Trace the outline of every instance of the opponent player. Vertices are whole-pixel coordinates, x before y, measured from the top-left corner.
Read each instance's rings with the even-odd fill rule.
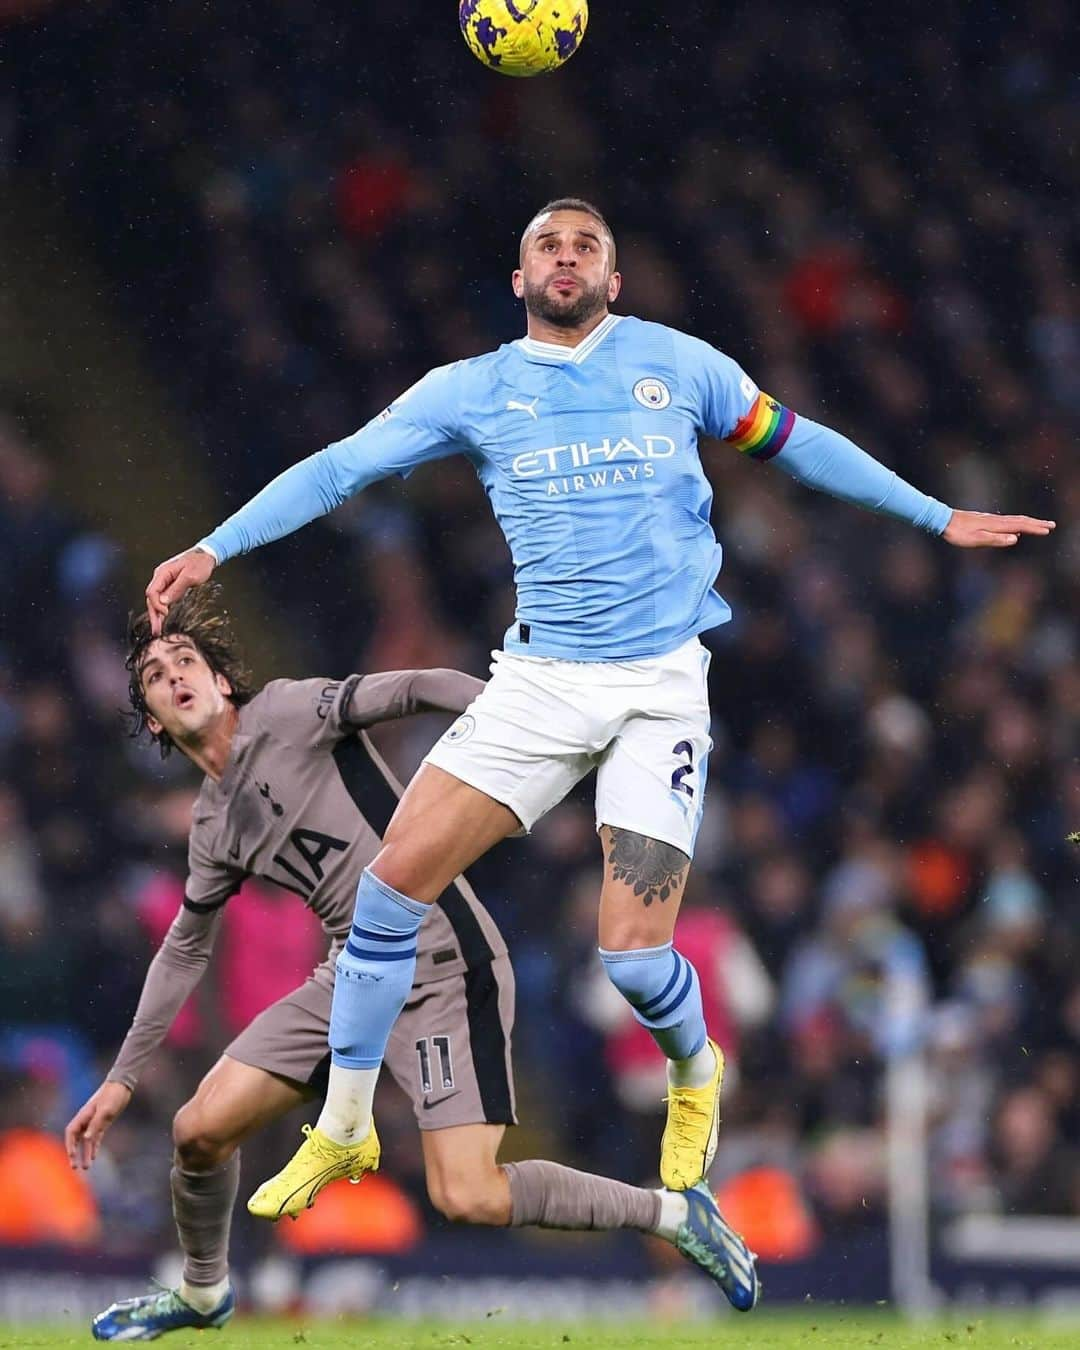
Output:
[[[233,1314],[234,1298],[228,1279],[228,1239],[243,1139],[321,1091],[325,1081],[334,968],[343,948],[386,966],[398,964],[400,945],[350,923],[358,878],[381,844],[371,822],[388,820],[402,789],[361,728],[425,709],[458,712],[482,689],[482,681],[451,670],[399,672],[338,680],[274,681],[255,694],[216,598],[217,586],[196,588],[171,609],[159,639],[143,617],[133,626],[128,661],[132,710],[166,752],[175,745],[207,774],[194,811],[185,902],[150,967],[132,1027],[106,1080],[68,1124],[65,1138],[72,1165],[89,1167],[109,1126],[129,1103],[141,1070],[204,973],[228,898],[253,874],[298,895],[320,918],[332,944],[327,959],[300,988],[266,1009],[234,1040],[175,1118],[171,1198],[185,1262],[181,1286],[115,1304],[94,1320],[98,1340],[145,1341],[180,1327],[219,1327]],[[505,1126],[515,1120],[510,1051],[514,1004],[513,974],[499,929],[461,876],[447,888],[410,945],[416,949],[414,987],[390,1040],[387,1066],[415,1104],[431,1201],[449,1217],[479,1223],[598,1229],[633,1228],[664,1235],[722,1286],[730,1233],[711,1200],[635,1188],[537,1159],[499,1167],[496,1161]],[[315,1193],[310,1186],[291,1199],[300,1207]],[[377,1164],[377,1139],[372,1132],[370,1166]]]
[[[527,311],[527,335],[486,355],[434,370],[355,434],[290,468],[198,545],[158,566],[147,589],[148,613],[157,626],[178,597],[227,559],[289,533],[379,479],[458,452],[471,459],[514,556],[518,609],[483,693],[431,752],[405,795],[358,889],[355,922],[407,948],[428,906],[460,871],[518,826],[529,827],[595,766],[597,823],[605,859],[599,917],[600,955],[611,978],[670,1061],[668,1118],[661,1149],[661,1178],[669,1188],[692,1188],[706,1172],[716,1143],[721,1058],[705,1031],[696,971],[672,946],[675,919],[701,814],[709,739],[705,651],[697,635],[731,617],[713,586],[722,556],[708,520],[712,494],[698,457],[697,437],[707,432],[759,461],[771,461],[800,481],[968,547],[1013,545],[1022,534],[1047,535],[1053,522],[954,510],[916,490],[841,435],[789,411],[761,391],[734,361],[706,343],[666,327],[608,313],[620,290],[612,233],[598,210],[577,198],[546,205],[525,229],[511,285]],[[302,1178],[319,1175],[329,1154],[363,1165],[374,1083],[390,1029],[411,985],[409,962],[402,962],[371,997],[355,997],[356,982],[375,969],[365,958],[346,957],[349,976],[336,987],[329,1094],[317,1129],[288,1166],[252,1199],[255,1210],[274,1209]]]

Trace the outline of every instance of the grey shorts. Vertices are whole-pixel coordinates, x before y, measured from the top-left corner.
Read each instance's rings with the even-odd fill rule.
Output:
[[[511,1052],[515,1000],[514,977],[508,956],[500,955],[489,962],[444,979],[414,986],[392,1031],[384,1063],[397,1083],[412,1101],[419,1128],[427,1131],[474,1123],[516,1124]],[[233,1059],[298,1083],[324,1096],[331,1057],[327,1045],[332,989],[325,977],[308,979],[302,986],[263,1010],[225,1049]]]

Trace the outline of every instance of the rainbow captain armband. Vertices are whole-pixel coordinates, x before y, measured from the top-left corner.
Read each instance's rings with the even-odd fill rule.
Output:
[[[767,394],[759,391],[751,407],[725,439],[727,443],[756,460],[767,460],[778,454],[787,441],[795,422],[795,414]]]

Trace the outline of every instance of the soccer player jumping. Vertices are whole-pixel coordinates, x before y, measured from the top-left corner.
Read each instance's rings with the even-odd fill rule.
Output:
[[[144,615],[132,627],[127,665],[136,730],[145,727],[166,753],[175,747],[206,774],[193,814],[184,902],[147,973],[134,1022],[106,1079],[71,1120],[64,1135],[72,1167],[90,1167],[110,1126],[131,1101],[140,1073],[206,970],[227,902],[250,875],[292,892],[318,916],[332,945],[327,957],[301,986],[269,1006],[233,1039],[174,1121],[173,1209],[185,1264],[180,1285],[117,1302],[93,1319],[93,1335],[101,1341],[144,1342],[183,1328],[221,1327],[236,1306],[227,1266],[231,1216],[239,1178],[239,1146],[265,1125],[319,1094],[325,1083],[335,962],[357,936],[352,920],[357,879],[381,848],[379,832],[403,791],[363,728],[418,711],[460,712],[484,686],[480,680],[452,670],[400,671],[337,679],[277,680],[255,691],[212,586],[195,588],[170,609],[161,637],[153,637]],[[414,1105],[431,1200],[447,1217],[476,1223],[594,1230],[631,1229],[663,1237],[723,1288],[733,1235],[706,1198],[644,1189],[540,1159],[496,1163],[506,1125],[515,1121],[511,1044],[514,1003],[513,972],[500,930],[462,876],[444,892],[417,936],[414,982],[389,1042],[386,1065]],[[330,1157],[326,1174],[285,1198],[281,1212],[295,1213],[342,1170],[340,1157]],[[378,1139],[372,1130],[363,1171],[378,1163]],[[349,1150],[344,1171],[356,1170]]]
[[[918,491],[841,435],[791,412],[761,390],[734,361],[707,343],[664,326],[608,313],[620,290],[612,233],[598,209],[578,198],[551,201],[527,224],[511,284],[527,313],[527,335],[483,356],[433,370],[362,429],[288,469],[202,542],[158,566],[147,589],[148,614],[157,626],[177,599],[227,559],[286,535],[381,478],[460,452],[474,464],[512,551],[518,608],[485,690],[432,750],[404,796],[356,893],[354,941],[339,960],[330,1035],[332,1059],[326,1105],[315,1130],[288,1165],[251,1198],[254,1213],[278,1213],[283,1196],[326,1169],[329,1156],[362,1170],[371,1154],[371,1099],[389,1034],[411,984],[413,939],[427,908],[457,875],[502,838],[538,820],[595,766],[596,816],[604,860],[599,909],[600,955],[608,974],[669,1061],[668,1117],[661,1148],[660,1179],[673,1191],[701,1187],[716,1146],[723,1057],[706,1032],[696,971],[671,944],[701,814],[710,741],[706,651],[698,634],[730,619],[730,608],[713,588],[722,557],[709,520],[712,493],[698,457],[698,435],[710,434],[818,489],[929,531],[960,547],[1008,547],[1024,534],[1047,535],[1053,521],[953,510]],[[728,1296],[751,1307],[757,1284],[733,1258]]]

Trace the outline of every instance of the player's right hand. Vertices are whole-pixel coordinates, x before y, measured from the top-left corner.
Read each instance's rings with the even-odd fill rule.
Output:
[[[206,582],[210,577],[216,565],[213,557],[203,549],[191,548],[158,565],[146,589],[147,612],[153,635],[160,635],[163,621],[170,607],[180,599],[193,586]]]
[[[106,1080],[71,1119],[64,1132],[65,1146],[71,1167],[87,1169],[97,1156],[105,1132],[131,1100],[132,1091],[123,1084]]]

